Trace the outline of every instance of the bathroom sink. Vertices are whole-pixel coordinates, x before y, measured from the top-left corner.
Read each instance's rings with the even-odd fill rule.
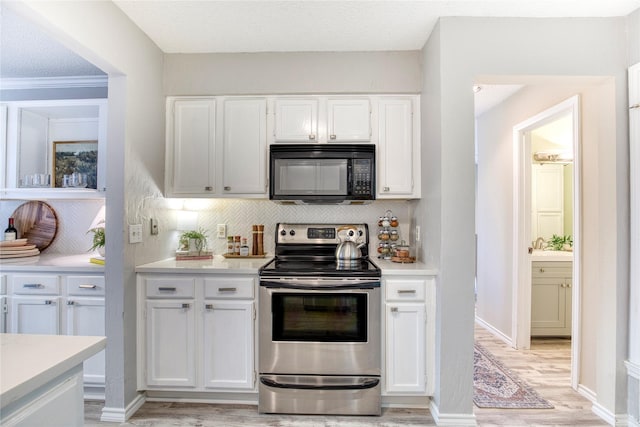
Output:
[[[573,252],[569,251],[540,250],[533,250],[533,253],[531,255],[531,261],[573,261]]]

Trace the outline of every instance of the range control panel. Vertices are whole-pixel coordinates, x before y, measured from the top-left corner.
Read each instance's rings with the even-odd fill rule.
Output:
[[[276,233],[276,244],[335,244],[345,240],[351,240],[355,242],[368,242],[368,232],[366,224],[310,224],[278,223]]]

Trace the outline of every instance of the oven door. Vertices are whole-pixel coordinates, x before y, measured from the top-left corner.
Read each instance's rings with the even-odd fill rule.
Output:
[[[363,283],[353,288],[334,286],[324,283],[322,287],[293,286],[288,279],[286,286],[277,283],[261,281],[259,300],[260,308],[260,346],[259,367],[260,373],[305,375],[380,375],[381,370],[380,343],[380,292],[379,281]]]

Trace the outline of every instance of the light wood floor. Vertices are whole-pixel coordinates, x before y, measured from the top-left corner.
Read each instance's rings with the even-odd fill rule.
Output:
[[[607,425],[591,412],[591,403],[570,388],[570,341],[565,339],[534,339],[529,351],[515,351],[483,329],[476,327],[476,341],[489,350],[522,379],[535,388],[538,393],[553,404],[556,408],[543,410],[489,409],[473,407],[479,426],[576,426],[586,427]],[[270,415],[258,414],[255,406],[147,402],[124,426],[150,426],[247,427],[259,426],[280,427],[367,427],[436,426],[427,409],[408,409],[384,408],[382,417],[343,417]],[[99,422],[102,402],[88,402],[85,406],[85,426],[112,426],[115,424]]]

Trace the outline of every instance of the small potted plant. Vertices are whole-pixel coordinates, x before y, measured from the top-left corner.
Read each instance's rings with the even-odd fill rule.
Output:
[[[202,229],[198,230],[192,230],[183,232],[180,236],[179,241],[180,246],[180,250],[184,251],[188,251],[190,253],[201,253],[204,248],[206,248],[207,240],[206,231]]]
[[[92,246],[89,251],[97,250],[100,256],[105,257],[105,227],[95,227],[87,231],[93,233]]]

